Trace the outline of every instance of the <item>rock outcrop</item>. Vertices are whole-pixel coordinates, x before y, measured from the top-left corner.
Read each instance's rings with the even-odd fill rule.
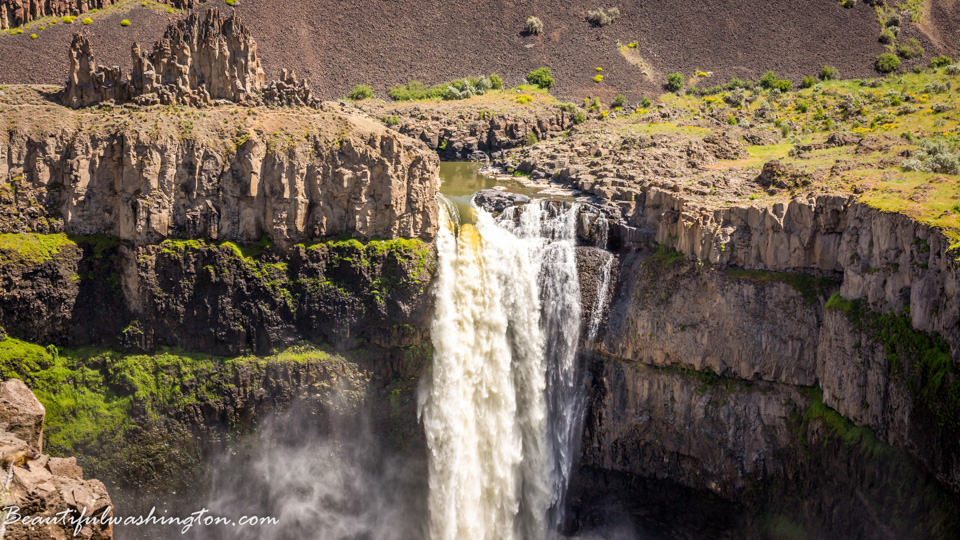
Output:
[[[87,37],[80,34],[75,35],[70,51],[70,72],[61,99],[69,107],[83,107],[106,101],[135,101],[142,104],[180,104],[198,106],[220,99],[242,103],[250,101],[259,94],[265,82],[265,77],[253,38],[236,15],[224,18],[215,7],[202,14],[194,13],[169,27],[163,38],[156,43],[151,52],[142,52],[139,43],[134,42],[131,52],[134,67],[130,75],[123,75],[119,68],[96,67]]]
[[[438,223],[438,157],[421,144],[394,133],[373,121],[313,109],[293,119],[282,113],[261,110],[255,117],[242,107],[221,107],[207,114],[150,112],[96,113],[68,112],[61,123],[46,122],[27,113],[7,112],[0,120],[0,198],[6,193],[17,209],[0,228],[4,232],[31,230],[88,234],[102,233],[138,244],[156,243],[166,238],[200,238],[255,243],[264,235],[283,247],[342,234],[365,238],[433,237]]]
[[[113,538],[112,525],[99,523],[88,523],[80,528],[80,535],[74,535],[75,524],[66,519],[56,520],[58,513],[69,512],[70,517],[111,517],[113,505],[104,485],[99,480],[84,480],[82,471],[74,458],[55,458],[41,453],[44,408],[21,380],[9,379],[0,384],[0,454],[0,461],[6,463],[13,458],[11,481],[6,485],[8,468],[4,467],[2,476],[5,487],[0,503],[4,507],[16,507],[16,513],[4,515],[11,523],[7,525],[4,538],[23,540],[38,538],[82,538],[90,540],[104,540]],[[49,518],[31,523],[23,523],[24,518]]]
[[[119,2],[119,0],[0,0],[0,30],[12,28],[24,25],[36,19],[48,16],[57,16],[78,15],[96,9],[102,9]],[[163,2],[179,9],[192,9],[206,0],[167,0]]]

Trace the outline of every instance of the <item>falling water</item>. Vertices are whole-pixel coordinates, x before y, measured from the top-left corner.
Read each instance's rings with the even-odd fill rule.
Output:
[[[452,213],[446,211],[437,243],[439,262],[435,315],[431,330],[434,352],[432,377],[425,379],[419,402],[429,448],[429,531],[433,540],[543,538],[561,522],[565,492],[571,472],[584,399],[576,355],[581,307],[574,251],[576,207],[539,202],[506,212],[498,219],[476,208],[476,224],[460,224]]]
[[[597,290],[589,324],[587,342],[590,343],[594,342],[598,333],[608,292],[610,279],[614,257],[611,253],[604,251],[603,255],[607,258],[601,270],[597,286]]]

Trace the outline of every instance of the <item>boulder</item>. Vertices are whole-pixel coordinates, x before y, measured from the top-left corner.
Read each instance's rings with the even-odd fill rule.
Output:
[[[474,201],[477,205],[491,213],[499,213],[512,206],[529,203],[531,199],[527,196],[522,194],[506,192],[494,189],[485,189],[477,192],[474,197]]]
[[[43,406],[21,380],[15,379],[10,379],[0,383],[0,429],[13,434],[38,449],[42,448],[43,423],[45,416],[45,410]]]

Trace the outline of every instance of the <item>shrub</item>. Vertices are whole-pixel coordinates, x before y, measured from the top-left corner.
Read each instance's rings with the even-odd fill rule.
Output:
[[[773,71],[767,71],[758,81],[759,86],[771,90],[778,90],[782,92],[788,91],[792,89],[792,82],[785,79],[779,79]]]
[[[503,82],[501,78],[498,74],[494,73],[489,76],[491,84],[491,88],[497,90],[503,90]]]
[[[90,18],[89,17],[82,19],[82,21],[81,21],[83,25],[88,25],[92,24],[93,20]]]
[[[30,38],[36,40],[34,39],[38,39],[38,35],[34,33],[30,35]]]
[[[516,102],[522,104],[530,103],[532,101],[532,97],[529,95],[523,94],[516,96]]]
[[[581,124],[586,121],[586,116],[582,111],[578,111],[576,115],[574,116],[573,120],[574,124]]]
[[[405,85],[400,85],[392,87],[388,90],[388,96],[395,100],[404,101],[429,99],[442,98],[446,89],[447,85],[440,85],[432,87],[427,86],[418,81],[411,81]]]
[[[544,28],[543,23],[539,18],[534,16],[530,16],[526,21],[524,28],[524,33],[532,35],[538,35],[542,33]]]
[[[897,54],[906,59],[918,58],[923,56],[925,51],[919,41],[914,38],[912,38],[905,43],[902,43],[897,46]]]
[[[885,27],[899,27],[902,21],[901,17],[898,13],[894,13],[889,16],[885,22]]]
[[[838,70],[834,67],[829,65],[825,65],[821,70],[820,79],[826,81],[836,79],[838,76]]]
[[[930,60],[930,67],[935,69],[947,66],[953,63],[953,60],[949,57],[943,55],[939,55]]]
[[[622,94],[618,93],[614,99],[611,105],[612,108],[623,108],[627,103],[627,97]]]
[[[61,19],[63,23],[68,24],[72,24],[76,18],[75,16],[65,16]]]
[[[129,20],[125,19],[123,19],[120,23],[120,24],[122,27],[126,27],[130,26],[131,22]]]
[[[603,82],[602,81],[604,77],[604,76],[599,74],[594,77],[593,76],[593,81],[597,83]]]
[[[549,89],[556,83],[552,75],[552,71],[547,67],[541,67],[528,73],[526,77],[527,81],[537,86],[542,89]]]
[[[954,64],[947,66],[944,70],[944,74],[953,76],[960,75],[960,64]]]
[[[607,26],[616,20],[620,15],[619,9],[615,7],[606,10],[599,8],[595,10],[588,11],[586,20],[595,26],[600,27]]]
[[[879,37],[879,41],[884,44],[888,45],[892,44],[895,40],[895,36],[893,32],[889,28],[885,28],[881,33]]]
[[[668,91],[674,92],[678,92],[683,89],[684,85],[684,78],[682,74],[678,73],[672,73],[668,75],[667,80],[665,87]]]
[[[225,0],[226,4],[229,6],[234,6],[236,2],[236,0]]]
[[[374,93],[372,88],[368,85],[362,84],[358,84],[352,88],[348,96],[351,100],[362,100],[372,98],[374,97]]]
[[[946,141],[927,139],[920,142],[920,148],[911,159],[908,159],[901,163],[901,169],[905,171],[923,171],[941,174],[960,174],[960,154],[954,153]]]
[[[644,108],[648,108],[652,106],[652,101],[649,97],[644,97],[641,101],[641,106]]]
[[[525,146],[533,146],[539,142],[537,135],[532,132],[524,136],[523,140]]]
[[[816,83],[816,79],[811,76],[807,76],[809,77],[804,77],[804,78],[801,83],[801,88],[807,89],[808,88],[812,88]]]
[[[897,70],[900,66],[900,59],[895,55],[891,53],[883,53],[876,59],[875,68],[882,73],[891,73]]]

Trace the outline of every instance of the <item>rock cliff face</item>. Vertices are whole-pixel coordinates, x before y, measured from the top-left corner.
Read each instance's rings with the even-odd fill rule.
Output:
[[[202,14],[194,13],[168,28],[163,38],[155,44],[152,52],[142,52],[139,43],[134,42],[131,52],[134,68],[130,75],[124,76],[118,68],[96,67],[88,38],[81,34],[75,34],[70,51],[70,72],[60,100],[69,107],[83,107],[106,101],[136,101],[143,104],[182,104],[199,106],[220,98],[243,104],[259,93],[266,80],[254,40],[237,16],[223,18],[215,7]]]
[[[342,234],[364,238],[433,237],[437,226],[438,158],[429,150],[370,121],[313,109],[287,121],[288,116],[278,111],[251,112],[248,108],[224,107],[210,113],[123,110],[119,113],[68,113],[48,123],[31,117],[32,109],[27,107],[5,113],[0,121],[0,189],[18,210],[10,213],[1,227],[5,232],[31,230],[85,234],[102,233],[141,245],[173,237],[200,238],[255,243],[264,235],[281,246]]]
[[[582,448],[582,464],[586,469],[612,471],[668,480],[759,509],[771,502],[810,532],[840,537],[864,529],[881,537],[905,535],[948,537],[960,530],[956,520],[941,526],[932,524],[957,509],[957,431],[955,425],[957,376],[946,340],[912,327],[909,316],[879,313],[866,301],[845,301],[832,291],[842,290],[839,271],[819,276],[801,273],[717,268],[686,261],[680,253],[661,247],[656,250],[622,249],[619,276],[601,342],[587,348],[593,372],[592,395]],[[906,511],[889,490],[876,488],[874,483],[898,487],[903,498],[923,502],[923,512]],[[835,514],[825,509],[850,506],[836,491],[861,491],[861,505]],[[801,494],[802,506],[785,503],[785,484]],[[837,456],[820,449],[853,446]]]
[[[5,507],[17,507],[14,517],[4,517],[13,520],[18,515],[21,519],[6,526],[4,538],[20,540],[39,538],[74,538],[74,525],[66,521],[58,523],[24,524],[22,519],[46,517],[52,520],[60,513],[66,511],[72,516],[112,516],[112,502],[103,484],[97,480],[84,480],[81,468],[77,466],[75,458],[55,458],[39,452],[42,447],[45,409],[21,380],[9,379],[0,384],[0,452],[4,463],[22,454],[28,457],[15,460],[11,467],[4,466],[2,475],[4,487],[1,504]],[[92,540],[113,539],[112,526],[97,523],[84,525],[77,537]],[[8,470],[12,470],[8,485]]]

